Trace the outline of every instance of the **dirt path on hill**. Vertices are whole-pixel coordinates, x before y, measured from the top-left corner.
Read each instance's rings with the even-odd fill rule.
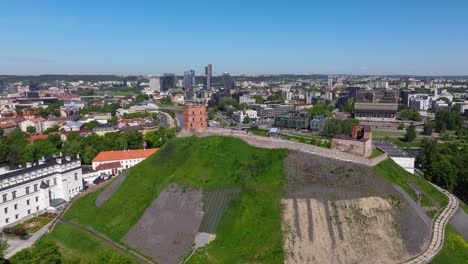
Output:
[[[128,174],[128,170],[125,170],[113,181],[109,187],[105,189],[102,193],[100,193],[96,199],[95,203],[97,207],[101,206],[110,199],[124,181]]]

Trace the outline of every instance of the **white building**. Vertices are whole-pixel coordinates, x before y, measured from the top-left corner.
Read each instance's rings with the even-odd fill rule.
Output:
[[[160,77],[151,77],[149,82],[150,88],[153,92],[160,92],[161,90],[161,81]]]
[[[245,118],[248,116],[251,120],[256,120],[257,118],[257,111],[249,109],[244,111],[243,110],[239,111],[238,110],[235,114],[236,118],[239,123],[243,123]]]
[[[251,96],[247,94],[239,96],[239,104],[255,104],[256,100],[253,98],[251,98]]]
[[[104,164],[120,162],[121,166],[120,170],[125,169],[132,167],[145,159],[160,149],[158,148],[154,148],[150,149],[139,149],[133,150],[111,151],[104,151],[99,153],[92,161],[92,170],[98,170],[100,165]]]
[[[36,129],[36,133],[40,134],[43,130],[43,123],[45,120],[44,118],[40,117],[39,118],[27,119],[20,123],[20,128],[23,132],[27,132],[27,128],[29,127],[33,127]]]
[[[68,201],[79,193],[83,188],[81,165],[80,158],[61,157],[56,157],[44,158],[36,162],[16,167],[4,167],[0,168],[0,228],[15,224],[32,215],[40,213],[46,210],[53,210],[57,207]]]

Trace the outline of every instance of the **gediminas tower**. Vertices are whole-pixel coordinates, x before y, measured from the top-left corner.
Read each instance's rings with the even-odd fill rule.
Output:
[[[184,129],[189,131],[192,130],[205,130],[207,127],[207,117],[206,106],[203,104],[195,102],[190,101],[186,101],[183,112],[183,125]]]

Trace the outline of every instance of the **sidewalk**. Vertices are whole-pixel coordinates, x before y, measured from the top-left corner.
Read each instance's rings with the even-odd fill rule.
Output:
[[[45,234],[47,233],[49,228],[53,223],[54,219],[37,231],[29,238],[27,240],[23,240],[19,238],[12,238],[6,237],[9,246],[6,251],[5,257],[8,258],[12,257],[15,254],[23,249],[27,248],[31,246]]]

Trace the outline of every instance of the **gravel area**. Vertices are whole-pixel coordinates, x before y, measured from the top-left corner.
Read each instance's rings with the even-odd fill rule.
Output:
[[[109,200],[123,182],[127,176],[128,174],[128,170],[125,170],[118,176],[117,177],[104,191],[100,193],[95,202],[96,206],[98,207],[102,206],[105,202]]]
[[[189,188],[185,189],[173,183],[163,191],[160,194],[150,207],[148,207],[142,217],[130,230],[124,237],[122,241],[158,262],[167,264],[178,263],[189,253],[203,217],[203,195],[201,191]]]
[[[460,206],[457,211],[454,215],[450,221],[450,223],[455,229],[457,231],[464,237],[465,241],[468,241],[468,214],[464,212],[462,208]]]

